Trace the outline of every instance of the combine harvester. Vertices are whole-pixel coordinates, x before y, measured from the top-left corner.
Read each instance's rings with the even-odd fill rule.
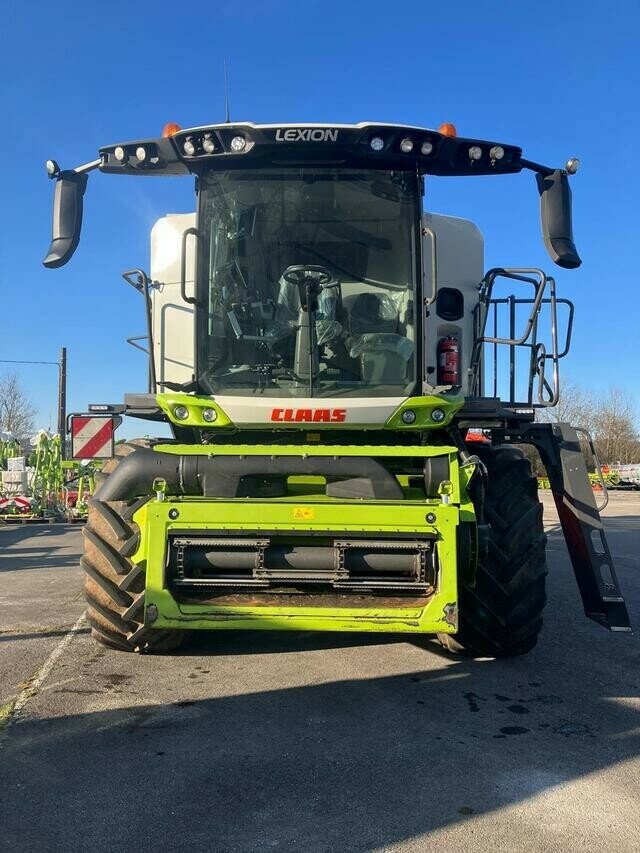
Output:
[[[630,625],[574,426],[535,422],[535,409],[559,401],[558,363],[569,349],[573,305],[557,296],[555,279],[538,268],[484,268],[482,236],[474,223],[422,210],[426,176],[507,176],[525,170],[534,173],[541,202],[543,239],[553,262],[568,270],[581,264],[572,237],[569,177],[578,167],[575,159],[559,170],[525,159],[518,146],[457,136],[451,124],[437,130],[377,123],[350,125],[263,125],[228,123],[184,130],[168,124],[162,137],[110,144],[91,163],[69,170],[46,164],[55,185],[53,237],[44,265],[53,269],[67,263],[78,246],[88,173],[135,176],[195,175],[197,213],[162,218],[152,230],[150,275],[135,269],[124,276],[144,297],[148,331],[150,385],[148,393],[126,394],[123,404],[93,406],[95,413],[133,416],[172,427],[173,439],[131,441],[119,446],[90,505],[82,562],[92,631],[98,642],[125,651],[167,651],[179,645],[186,629],[287,629],[435,634],[448,649],[481,656],[513,656],[533,649],[542,625],[547,570],[542,510],[529,464],[514,443],[536,446],[547,470],[587,617],[614,631],[629,631]],[[516,353],[528,366],[524,393],[516,388]],[[561,304],[569,320],[564,342],[559,342],[557,315]],[[489,431],[491,442],[465,441],[469,429]],[[508,333],[499,332],[498,314],[508,311]],[[542,314],[551,321],[544,341],[538,332]]]

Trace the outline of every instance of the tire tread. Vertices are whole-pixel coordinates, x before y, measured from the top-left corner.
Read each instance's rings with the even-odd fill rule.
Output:
[[[88,606],[87,615],[94,639],[99,643],[113,649],[131,652],[169,652],[178,647],[184,638],[184,632],[154,628],[144,624],[144,600],[145,574],[143,569],[130,559],[139,546],[140,532],[132,517],[149,499],[144,497],[132,502],[101,502],[98,491],[90,501],[87,523],[84,532],[82,564],[85,575],[84,589]],[[101,480],[105,481],[121,460],[138,446],[150,446],[144,439],[116,446],[116,457],[104,464]]]
[[[473,656],[494,657],[508,657],[527,653],[535,646],[542,624],[542,612],[546,603],[546,538],[543,525],[542,508],[537,495],[537,482],[532,474],[529,462],[517,447],[488,445],[473,448],[487,468],[488,479],[485,497],[485,517],[489,527],[488,553],[479,555],[475,578],[459,582],[459,629],[456,635],[439,635],[440,642],[449,650]]]

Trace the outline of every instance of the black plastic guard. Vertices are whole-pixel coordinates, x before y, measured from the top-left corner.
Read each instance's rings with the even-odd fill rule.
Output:
[[[519,434],[495,432],[500,440],[513,443],[529,443],[537,448],[547,472],[586,616],[612,631],[631,632],[629,616],[617,579],[611,554],[588,475],[577,432],[571,425],[563,423],[551,424],[536,423],[525,425]]]
[[[306,456],[179,455],[137,447],[106,477],[95,496],[100,501],[130,500],[140,496],[152,494],[154,479],[165,480],[169,494],[189,494],[231,499],[248,495],[242,481],[250,478],[254,483],[262,478],[271,483],[277,478],[292,475],[318,475],[327,477],[327,494],[334,497],[381,500],[402,500],[403,492],[395,476],[375,460],[367,457],[345,456],[322,457]]]

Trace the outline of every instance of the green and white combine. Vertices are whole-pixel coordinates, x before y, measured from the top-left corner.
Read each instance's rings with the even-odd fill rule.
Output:
[[[614,631],[630,628],[575,428],[535,422],[535,408],[558,402],[558,363],[568,350],[574,306],[557,296],[555,281],[539,269],[494,269],[485,274],[482,235],[470,221],[423,212],[424,176],[504,175],[529,170],[536,174],[545,244],[554,262],[567,269],[581,264],[572,240],[569,178],[578,162],[557,170],[523,159],[520,147],[458,137],[450,124],[439,131],[387,124],[331,125],[263,125],[228,123],[186,130],[169,125],[163,137],[106,146],[94,162],[63,172],[53,160],[46,165],[56,183],[53,236],[45,267],[66,264],[78,245],[88,172],[143,176],[195,175],[197,213],[164,217],[152,229],[150,274],[134,269],[123,275],[145,298],[150,376],[148,393],[127,394],[123,404],[93,406],[94,410],[170,424],[174,438],[127,442],[106,465],[89,512],[83,559],[90,622],[97,641],[122,650],[166,651],[176,647],[188,629],[270,629],[405,632],[437,635],[447,648],[485,657],[524,654],[536,644],[545,603],[546,562],[542,512],[529,464],[514,443],[538,447],[552,487],[587,615]],[[559,342],[558,311],[569,317],[564,342]],[[543,314],[550,321],[545,336],[539,332]],[[505,284],[520,291],[503,295]],[[519,366],[527,364],[520,388]]]

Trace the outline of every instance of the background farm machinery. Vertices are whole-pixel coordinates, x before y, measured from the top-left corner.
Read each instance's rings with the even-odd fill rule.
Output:
[[[14,437],[5,433],[0,440],[0,523],[19,523],[53,521],[85,521],[88,510],[88,500],[94,490],[94,474],[101,463],[69,461],[62,460],[60,437],[41,430],[32,440],[32,446],[26,451]]]

